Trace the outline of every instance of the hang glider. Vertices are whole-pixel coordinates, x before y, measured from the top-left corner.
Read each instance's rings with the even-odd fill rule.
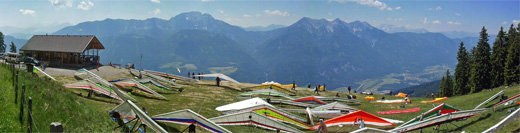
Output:
[[[364,124],[368,125],[379,126],[394,126],[396,125],[392,123],[374,115],[368,113],[361,110],[358,110],[358,111],[340,116],[324,121],[327,127],[333,126],[344,125],[355,125],[360,124],[360,119],[362,119],[364,123]],[[310,129],[316,130],[321,125],[319,124],[315,126]]]
[[[160,72],[148,70],[144,70],[144,72],[145,72],[159,76],[165,77],[167,78],[171,78],[179,80],[181,80],[189,82],[196,82],[199,80],[189,78],[176,75],[167,73]]]
[[[302,133],[302,131],[290,126],[274,120],[273,119],[263,115],[261,115],[255,112],[251,111],[249,112],[245,112],[226,115],[213,118],[209,119],[219,125],[252,125],[260,127],[265,129],[283,132],[298,133]]]
[[[245,90],[250,89],[275,89],[279,91],[289,95],[294,96],[296,95],[295,92],[294,92],[291,90],[287,89],[274,85],[263,85],[259,86],[256,86],[244,88],[241,89],[247,89]]]
[[[416,108],[404,110],[399,110],[383,111],[376,111],[376,113],[381,114],[396,114],[407,113],[416,112],[420,111],[420,107],[416,107]]]
[[[309,96],[311,97],[300,98],[300,99],[293,100],[291,101],[300,102],[313,102],[319,104],[326,105],[326,103],[325,103],[313,96]]]
[[[462,111],[458,111],[439,115],[428,117],[430,118],[424,118],[421,120],[419,115],[419,120],[411,123],[406,123],[398,127],[391,130],[389,131],[394,132],[407,132],[427,127],[439,124],[445,123],[462,119],[470,118],[472,116],[480,114],[488,110],[489,109],[485,108],[483,109],[468,110]]]
[[[196,75],[193,76],[197,77],[216,77],[214,78],[219,77],[221,79],[233,82],[239,84],[240,84],[239,82],[221,73],[215,73],[213,74]]]
[[[448,99],[448,97],[445,97],[441,98],[435,98],[435,100],[429,101],[421,101],[421,103],[433,103],[441,101]]]
[[[313,108],[312,110],[342,110],[352,112],[359,110],[360,109],[355,108],[351,106],[346,105],[338,102],[334,102],[332,103],[331,103],[324,105]]]
[[[231,133],[231,132],[209,120],[197,113],[196,113],[189,109],[185,109],[183,110],[175,111],[173,112],[156,115],[151,118],[155,121],[164,122],[174,123],[177,124],[188,125],[195,124],[200,126],[206,130],[211,132],[218,133]]]
[[[415,118],[399,126],[400,127],[407,126],[405,125],[411,124],[417,122],[421,120],[427,119],[438,115],[451,113],[453,112],[460,111],[460,110],[449,105],[444,103],[441,104],[424,113],[420,116],[418,116]]]
[[[164,90],[168,90],[172,91],[175,89],[165,86],[167,85],[165,85],[150,78],[145,78],[137,80],[138,82],[142,84],[149,83],[153,84],[155,86]]]
[[[265,105],[273,107],[275,107],[260,98],[256,97],[257,98],[253,98],[237,102],[221,106],[217,107],[216,110],[219,111],[227,111],[240,110],[251,107],[258,105]]]
[[[53,80],[57,80],[56,79],[45,72],[40,69],[39,67],[35,66],[33,66],[33,69],[37,69],[32,71],[35,72],[39,72],[43,74],[49,78]]]
[[[515,111],[502,120],[498,123],[491,127],[485,131],[482,132],[488,133],[492,132],[496,132],[502,128],[507,124],[512,122],[520,118],[520,107],[519,109],[515,109],[517,110]]]
[[[496,107],[508,102],[508,101],[515,100],[519,98],[520,98],[520,94],[517,95],[505,100],[494,105],[493,106],[493,111],[494,111]]]
[[[260,85],[274,85],[280,87],[288,88],[292,88],[293,86],[293,84],[291,84],[283,85],[277,82],[272,81],[270,82],[265,82]],[[297,87],[296,83],[294,86],[295,87]]]
[[[351,133],[390,133],[390,132],[385,130],[374,128],[367,127],[363,128],[350,132]]]
[[[162,98],[166,100],[168,100],[167,98],[154,91],[146,86],[143,85],[137,81],[133,79],[129,80],[127,80],[116,82],[115,85],[124,86],[133,86],[138,88],[146,92],[151,94]]]
[[[473,109],[478,109],[480,107],[493,100],[497,97],[504,93],[504,90],[501,90],[501,91],[497,93],[491,97],[489,98],[485,101],[480,104]]]
[[[171,81],[166,78],[159,76],[156,75],[145,71],[141,71],[142,74],[146,76],[150,77],[156,80],[163,81],[161,82],[167,83],[174,86],[183,86],[183,85],[175,83],[176,82]],[[129,70],[132,71],[133,71],[133,69]]]
[[[332,101],[339,102],[355,103],[359,103],[360,101],[353,99],[349,99],[338,97],[327,97],[313,96],[315,97],[322,101]]]
[[[247,92],[240,94],[242,96],[260,95],[268,95],[273,96],[284,97],[291,100],[296,99],[286,94],[274,89],[263,89],[259,90]]]
[[[123,99],[121,98],[114,92],[113,91],[101,86],[100,86],[93,82],[87,79],[85,80],[77,81],[64,84],[64,87],[69,88],[76,88],[89,90],[93,90],[97,92],[113,98],[119,100],[123,101]]]
[[[137,119],[142,122],[141,123],[145,124],[150,128],[156,132],[165,133],[167,133],[167,131],[165,130],[154,121],[145,113],[138,107],[132,102],[129,100],[127,100],[114,108],[112,111],[115,111],[119,113],[127,122],[136,119]]]
[[[83,68],[82,68],[75,73],[75,78],[85,80],[83,79],[88,79],[93,82],[99,84],[101,86],[114,91],[118,96],[124,100],[127,98],[132,100],[133,101],[137,101],[136,99],[132,97],[125,93],[122,93],[118,88],[111,84],[106,80],[95,74]]]
[[[402,103],[409,102],[404,100],[405,99],[396,99],[394,100],[378,100],[375,102],[380,103]]]
[[[248,112],[252,111],[258,113],[258,114],[266,116],[278,121],[283,122],[290,124],[292,124],[299,127],[304,128],[306,129],[310,127],[310,126],[304,123],[307,120],[305,119],[287,112],[283,111],[271,106],[265,105],[256,105],[251,107],[236,111],[227,112],[224,114],[231,114],[244,112]]]

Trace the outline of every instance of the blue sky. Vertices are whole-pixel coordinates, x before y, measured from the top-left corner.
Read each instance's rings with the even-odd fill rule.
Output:
[[[333,19],[338,18],[348,22],[358,20],[367,22],[376,27],[382,24],[391,24],[413,29],[423,28],[433,32],[454,31],[479,32],[484,25],[492,35],[497,33],[500,26],[508,27],[513,23],[520,23],[520,0],[457,0],[453,1],[441,0],[423,0],[419,1],[405,0],[290,0],[255,0],[251,1],[241,0],[185,0],[181,1],[163,0],[0,0],[0,27],[6,26],[24,28],[45,27],[54,26],[65,23],[74,25],[80,22],[102,20],[107,18],[118,19],[143,19],[155,17],[164,19],[168,19],[183,12],[194,11],[211,14],[215,18],[231,24],[244,27],[255,26],[266,26],[272,24],[289,25],[304,17],[308,17],[316,19]]]

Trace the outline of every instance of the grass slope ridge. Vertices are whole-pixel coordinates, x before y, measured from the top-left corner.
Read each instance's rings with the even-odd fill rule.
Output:
[[[18,103],[15,105],[15,89],[12,85],[11,79],[12,75],[10,71],[4,67],[0,67],[0,99],[1,105],[0,118],[2,119],[0,123],[0,132],[25,132],[27,129],[27,106],[24,110],[24,122],[22,125],[19,120],[21,89],[22,84],[26,84],[26,100],[30,96],[33,100],[33,110],[32,115],[34,118],[34,122],[40,132],[46,132],[50,131],[49,126],[51,122],[61,122],[64,127],[64,132],[79,132],[83,131],[96,132],[107,131],[112,129],[108,125],[115,124],[110,121],[108,113],[104,111],[115,106],[91,100],[85,99],[67,91],[62,87],[61,83],[46,80],[30,74],[22,72],[19,75],[19,84]]]

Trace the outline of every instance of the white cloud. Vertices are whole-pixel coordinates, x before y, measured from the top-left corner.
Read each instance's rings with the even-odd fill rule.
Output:
[[[25,9],[21,9],[18,11],[24,15],[29,15],[34,16],[35,15],[35,11],[33,10]]]
[[[248,18],[253,17],[251,15],[245,14],[244,13],[243,17]]]
[[[387,4],[384,3],[378,0],[329,0],[331,1],[335,1],[339,3],[355,2],[361,5],[365,5],[367,6],[379,8],[381,10],[386,10],[384,9],[388,10],[387,8]]]
[[[291,15],[286,11],[282,11],[284,12],[277,10],[272,10],[274,11],[266,10],[265,9],[264,13],[270,15],[286,16],[287,16]]]
[[[56,6],[60,8],[71,7],[72,7],[72,0],[49,0],[53,6]]]
[[[327,14],[330,16],[332,16],[332,13],[330,12]]]
[[[520,20],[514,20],[511,22],[515,25],[518,25],[520,22]]]
[[[436,21],[432,21],[432,24],[441,24],[443,23],[438,20],[434,20]]]
[[[443,9],[439,6],[437,6],[435,10],[438,10],[436,11]]]
[[[506,25],[507,23],[507,21],[505,21],[504,20],[503,25]]]
[[[224,13],[224,11],[220,9],[217,9],[218,12],[222,14]]]
[[[392,11],[394,9],[390,7],[387,8],[388,11]]]
[[[429,11],[433,11],[433,8],[428,8]]]
[[[156,3],[160,3],[160,0],[150,0],[151,2]]]
[[[205,2],[213,1],[215,0],[202,0],[200,1]]]
[[[449,21],[446,23],[453,25],[461,25],[461,23],[459,22],[455,22]]]
[[[400,10],[401,9],[400,5],[399,7],[395,7],[395,10]]]
[[[455,13],[456,16],[461,16],[461,14],[459,13]]]
[[[79,9],[85,10],[89,10],[90,8],[94,6],[94,3],[89,0],[85,1],[80,2],[80,4],[76,7]]]
[[[154,10],[153,11],[154,16],[156,16],[161,13],[160,9],[157,8]]]
[[[427,18],[424,18],[423,20],[423,24],[428,24]]]

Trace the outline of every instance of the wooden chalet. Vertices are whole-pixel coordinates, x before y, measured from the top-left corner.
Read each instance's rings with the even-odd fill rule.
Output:
[[[26,57],[32,57],[43,62],[49,66],[66,66],[83,67],[89,65],[95,65],[98,60],[100,59],[98,54],[100,49],[105,49],[99,40],[93,35],[34,35],[19,51]]]

